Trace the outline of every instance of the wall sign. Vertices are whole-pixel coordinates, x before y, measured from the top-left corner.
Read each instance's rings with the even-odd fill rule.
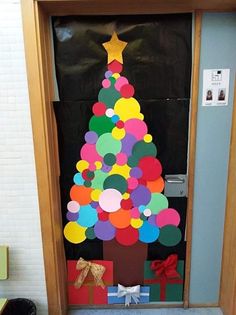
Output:
[[[229,86],[230,69],[204,69],[203,72],[203,89],[202,106],[228,106]]]

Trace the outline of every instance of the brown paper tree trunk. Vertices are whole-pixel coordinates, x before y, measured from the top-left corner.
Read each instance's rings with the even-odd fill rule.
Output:
[[[113,261],[113,269],[114,285],[121,284],[125,286],[130,286],[139,285],[143,284],[144,280],[144,263],[147,258],[147,249],[148,245],[142,242],[138,242],[131,246],[123,246],[116,242],[116,240],[107,241],[103,242],[103,254],[104,260],[108,260]]]

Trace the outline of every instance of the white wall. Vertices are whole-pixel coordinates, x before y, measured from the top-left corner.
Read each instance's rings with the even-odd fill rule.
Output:
[[[9,298],[24,297],[31,299],[37,304],[38,314],[47,315],[47,303],[41,240],[37,191],[30,114],[26,73],[22,30],[20,0],[0,0],[0,244],[10,245],[10,280],[0,282],[0,296]]]

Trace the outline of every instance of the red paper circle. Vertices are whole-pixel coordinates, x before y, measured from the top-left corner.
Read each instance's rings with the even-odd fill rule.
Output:
[[[101,102],[97,102],[93,105],[92,110],[95,116],[103,116],[105,114],[106,110],[107,109],[105,104]]]
[[[130,246],[134,244],[138,241],[139,235],[139,234],[138,230],[133,228],[133,227],[130,226],[124,229],[117,229],[116,234],[116,238],[117,242],[121,244],[122,245],[126,246]]]
[[[109,213],[103,211],[103,212],[98,213],[98,217],[100,221],[107,221],[109,218]]]
[[[122,129],[124,126],[124,122],[120,120],[116,123],[116,127],[120,129]]]
[[[129,98],[133,97],[135,90],[134,92],[134,87],[130,84],[126,84],[122,86],[120,90],[120,93],[123,98]]]
[[[114,60],[109,64],[108,65],[108,70],[112,71],[114,73],[120,73],[122,71],[123,67],[123,65],[116,60]]]
[[[140,160],[138,165],[140,169],[141,169],[143,173],[142,175],[142,179],[149,181],[153,181],[159,178],[162,172],[162,166],[158,159],[155,158],[151,156],[147,156],[149,157],[144,157]]]
[[[125,210],[130,210],[133,206],[132,200],[130,198],[125,200],[123,199],[121,202],[121,208]]]
[[[87,176],[89,175],[87,175],[89,171],[90,173],[90,170],[89,169],[85,169],[82,173],[82,178],[87,181],[91,181],[92,179]]]

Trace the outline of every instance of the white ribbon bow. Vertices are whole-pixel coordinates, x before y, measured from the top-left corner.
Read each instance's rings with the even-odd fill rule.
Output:
[[[132,298],[136,304],[139,302],[140,294],[140,285],[138,285],[131,287],[125,287],[119,284],[118,283],[118,288],[117,297],[121,297],[125,296],[125,306],[129,306],[131,302]]]

